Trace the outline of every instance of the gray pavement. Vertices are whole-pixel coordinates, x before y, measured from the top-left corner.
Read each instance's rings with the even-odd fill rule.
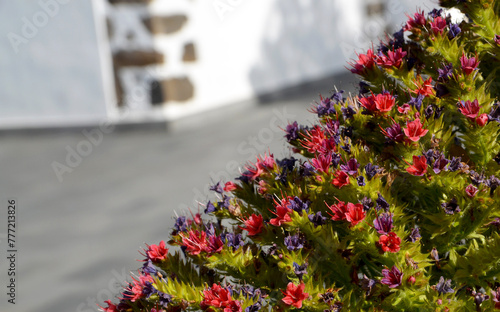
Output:
[[[211,181],[226,180],[238,175],[237,164],[242,164],[269,149],[278,159],[290,155],[281,131],[277,127],[286,127],[287,120],[310,124],[316,117],[306,111],[319,93],[328,94],[334,83],[348,89],[353,89],[354,83],[337,78],[260,97],[258,101],[235,105],[168,124],[166,128],[135,129],[129,131],[117,130],[104,134],[100,143],[91,145],[91,151],[72,169],[67,162],[68,150],[89,147],[84,141],[88,141],[81,131],[28,133],[0,133],[0,163],[2,175],[0,179],[0,296],[0,311],[45,312],[97,311],[96,301],[101,303],[117,293],[120,283],[133,271],[140,267],[138,250],[143,249],[145,243],[157,243],[163,239],[167,241],[175,212],[183,214],[188,206],[194,211],[199,211],[195,200],[207,202],[206,187]],[[7,200],[16,198],[17,221],[16,236],[17,251],[16,276],[16,305],[7,303],[8,268],[6,236],[7,230]],[[53,161],[65,166],[73,171],[61,173],[61,182],[53,168]],[[71,166],[79,161],[70,157]]]

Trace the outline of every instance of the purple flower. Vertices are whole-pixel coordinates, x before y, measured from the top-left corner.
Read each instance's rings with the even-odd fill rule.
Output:
[[[371,198],[369,198],[365,196],[360,202],[363,206],[363,209],[366,211],[370,210],[373,206],[374,205]]]
[[[349,106],[341,108],[341,112],[343,116],[344,120],[346,120],[350,119],[354,116],[355,112],[351,106],[349,104]]]
[[[472,290],[471,294],[474,298],[474,301],[476,305],[476,310],[478,311],[482,310],[480,308],[480,306],[484,301],[489,300],[490,297],[487,295],[479,291],[477,292],[474,290]]]
[[[461,29],[458,24],[451,24],[450,27],[449,31],[449,35],[450,39],[452,39],[456,37],[461,31]]]
[[[446,166],[449,162],[449,160],[447,159],[441,154],[439,158],[437,159],[436,160],[433,166],[433,169],[434,173],[439,174]]]
[[[302,237],[301,239],[297,233],[296,235],[290,236],[285,237],[284,242],[288,250],[292,250],[301,249],[303,248],[303,242],[304,244]]]
[[[217,183],[209,188],[211,189],[209,190],[214,191],[218,193],[221,194],[223,193],[223,189],[221,185],[220,186],[220,182],[217,182]]]
[[[333,93],[333,94],[330,98],[330,99],[335,101],[338,105],[339,102],[343,102],[345,100],[342,95],[344,92],[344,90],[340,90],[340,91]]]
[[[439,76],[438,77],[438,81],[448,82],[447,81],[452,77],[453,73],[453,67],[452,63],[449,63],[447,66],[445,63],[443,68],[439,68],[438,71]]]
[[[187,221],[185,216],[182,216],[177,218],[175,223],[174,226],[175,230],[180,232],[188,230],[187,229]]]
[[[432,165],[435,161],[443,155],[442,153],[437,150],[431,149],[430,149],[425,152],[423,152],[423,156],[425,156],[427,161],[428,166],[429,165]]]
[[[223,195],[222,201],[218,202],[218,207],[220,207],[228,209],[230,206],[230,199],[232,198],[225,195]]]
[[[370,180],[377,174],[379,173],[378,166],[374,165],[373,165],[370,163],[368,163],[364,168],[366,173],[367,179]]]
[[[242,239],[242,235],[241,234],[227,233],[225,236],[226,245],[233,248],[233,251],[235,251],[244,246],[245,243],[244,242]]]
[[[365,186],[366,184],[365,185],[365,180],[364,176],[359,176],[356,178],[358,186]]]
[[[379,192],[378,197],[376,200],[377,205],[376,208],[377,210],[384,209],[385,211],[389,211],[389,204],[381,194]]]
[[[345,145],[340,146],[347,154],[351,154],[351,145],[349,143],[345,143]]]
[[[245,285],[240,288],[239,296],[240,295],[244,296],[247,298],[257,299],[259,301],[261,300],[262,292],[260,288],[254,288],[253,286],[249,285]]]
[[[321,102],[317,107],[316,109],[318,117],[321,117],[325,115],[333,114],[336,112],[334,106],[334,104],[330,98],[324,98]]]
[[[430,17],[435,18],[441,16],[443,9],[434,9],[428,13]]]
[[[379,215],[378,215],[376,219],[373,221],[374,225],[374,227],[380,235],[381,234],[387,234],[392,231],[393,225],[393,221],[392,214],[388,213],[383,213]]]
[[[288,142],[294,141],[294,140],[298,139],[299,135],[299,127],[297,121],[296,121],[292,124],[288,124],[286,128],[286,134],[285,136]]]
[[[207,214],[207,213],[211,213],[216,211],[216,207],[213,205],[211,201],[208,201],[206,207],[207,208],[203,211]]]
[[[363,277],[360,282],[361,282],[361,288],[366,292],[366,296],[368,296],[370,295],[373,288],[376,284],[378,282],[374,279],[371,279],[369,278],[365,275],[363,275]]]
[[[249,306],[245,309],[245,312],[258,312],[261,308],[261,303],[258,302],[254,304]]]
[[[148,260],[144,262],[142,269],[142,273],[145,274],[151,274],[153,275],[157,273],[157,269],[153,264],[151,260],[152,259],[148,259]]]
[[[356,159],[355,158],[351,158],[347,163],[346,165],[340,165],[340,169],[346,173],[350,175],[354,175],[357,174],[359,166]]]
[[[293,157],[289,157],[291,158],[285,158],[281,160],[276,160],[276,162],[280,168],[281,168],[284,170],[293,171],[295,164],[296,161],[298,160]]]
[[[408,104],[414,106],[418,112],[421,108],[422,104],[422,102],[425,97],[425,96],[420,94],[416,97],[411,97],[410,102],[409,100]]]
[[[320,212],[319,210],[316,214],[312,214],[308,215],[309,220],[315,225],[315,227],[322,225],[324,225],[326,222],[327,218],[322,216],[321,210]]]
[[[388,141],[393,141],[399,143],[404,141],[405,136],[399,123],[394,123],[389,127],[384,129],[383,134],[387,137]]]
[[[426,119],[429,119],[434,115],[435,111],[434,112],[435,105],[431,104],[427,106],[424,111],[424,116],[425,114]]]
[[[498,103],[494,103],[492,107],[488,116],[489,121],[493,121],[500,122],[500,106]]]
[[[416,225],[412,230],[410,234],[407,239],[409,241],[413,242],[413,243],[417,241],[421,236],[419,230],[419,229]]]
[[[148,298],[153,294],[154,294],[156,290],[153,286],[151,282],[147,281],[146,281],[142,289],[142,295],[143,295],[147,298]]]
[[[500,186],[500,179],[499,179],[493,175],[487,180],[486,180],[485,184],[489,187],[490,187],[490,195],[492,195],[495,190]]]
[[[402,284],[403,274],[396,266],[392,266],[391,270],[387,269],[383,269],[382,271],[383,277],[381,281],[380,280],[381,283],[389,286],[389,288],[394,288],[398,287]]]
[[[451,161],[449,162],[448,169],[449,171],[454,172],[462,168],[461,159],[461,157],[455,158],[457,157],[453,157]]]
[[[296,262],[293,262],[294,269],[294,273],[296,274],[300,281],[302,281],[302,276],[307,274],[307,270],[308,265],[307,263],[303,263],[305,264],[299,266]]]
[[[291,209],[301,214],[302,212],[302,210],[305,210],[307,212],[308,212],[310,203],[310,201],[303,202],[299,197],[295,196],[290,202],[287,208]]]
[[[457,213],[461,211],[457,202],[456,198],[453,198],[452,200],[446,203],[446,202],[441,204],[441,206],[445,211],[446,213],[451,215],[455,213]]]
[[[162,306],[166,308],[171,301],[172,300],[172,296],[170,295],[157,290],[154,292],[156,292],[159,298],[159,302]]]
[[[485,182],[485,178],[483,174],[480,174],[472,170],[468,173],[470,173],[471,182],[476,186],[478,186],[483,183]]]
[[[205,229],[206,233],[208,236],[212,236],[216,235],[215,226],[214,228],[213,222],[212,224],[211,222],[206,225],[205,224]]]
[[[313,174],[315,170],[313,166],[308,162],[304,162],[301,169],[301,175],[304,176],[309,176]]]
[[[394,38],[391,42],[395,50],[403,47],[405,43],[404,30],[405,29],[400,29],[400,30],[394,33],[393,34],[393,38]]]
[[[341,158],[341,154],[337,153],[333,153],[332,156],[332,165],[335,169],[338,166],[342,159]]]
[[[437,290],[439,294],[452,293],[455,291],[451,288],[451,279],[449,279],[445,280],[443,276],[441,276],[439,282],[435,285],[434,285],[436,292]]]

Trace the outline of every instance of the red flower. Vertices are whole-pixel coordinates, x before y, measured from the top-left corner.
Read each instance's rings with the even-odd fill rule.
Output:
[[[427,80],[423,81],[422,77],[418,75],[418,81],[415,82],[417,88],[416,90],[412,90],[412,92],[417,94],[420,95],[427,96],[425,97],[436,94],[434,88],[432,84],[432,77],[429,77]]]
[[[421,123],[419,118],[418,118],[411,122],[407,122],[407,127],[403,129],[405,134],[410,140],[415,142],[420,140],[419,139],[427,134],[428,130],[422,128],[423,124]]]
[[[182,236],[186,234],[181,234],[182,239],[182,243],[187,247],[187,251],[192,255],[197,255],[203,251],[207,251],[208,247],[206,237],[206,233],[203,231],[199,232],[201,231],[196,230],[196,231],[191,230],[188,232],[189,236],[190,237]]]
[[[102,309],[103,312],[117,312],[119,311],[117,306],[113,304],[110,300],[105,301],[105,303],[109,306],[107,307],[98,306]]]
[[[309,295],[308,293],[304,293],[305,285],[303,282],[298,285],[294,285],[291,281],[287,286],[286,292],[281,291],[285,296],[282,300],[286,305],[290,306],[290,305],[300,309],[302,306],[302,301],[306,299]]]
[[[168,254],[168,249],[164,247],[166,246],[164,241],[162,240],[159,245],[148,245],[148,249],[146,251],[147,257],[152,260],[150,261],[157,262],[161,261],[165,259],[166,259]]]
[[[307,148],[308,152],[312,153],[316,153],[316,152],[321,150],[324,146],[324,142],[326,139],[325,134],[322,129],[318,126],[315,126],[314,128],[307,132],[305,139],[301,142],[301,145],[306,148]]]
[[[251,164],[251,163],[244,168],[248,171],[247,172],[243,174],[248,177],[252,180],[254,180],[259,177],[260,177],[260,175],[266,171],[271,170],[274,168],[275,162],[273,155],[274,154],[267,155],[266,153],[263,160],[261,157],[257,157],[257,161],[256,161],[255,165]]]
[[[407,52],[402,50],[402,48],[400,48],[394,51],[387,51],[387,55],[382,54],[376,59],[376,63],[380,66],[387,68],[396,67],[396,68],[400,68],[402,63],[402,59],[407,55]]]
[[[335,173],[335,177],[332,182],[332,184],[339,188],[339,189],[346,185],[349,185],[350,183],[349,176],[344,172],[339,170]]]
[[[373,94],[367,97],[358,98],[361,105],[371,112],[383,112],[381,113],[387,112],[391,110],[395,103],[395,98],[391,94],[387,93],[377,94],[378,95]]]
[[[352,67],[351,72],[355,74],[361,74],[365,73],[367,69],[371,69],[374,67],[375,61],[375,56],[372,50],[368,49],[367,53],[358,55],[359,60],[353,63],[349,63]]]
[[[400,250],[401,238],[398,237],[395,232],[391,232],[387,235],[381,235],[378,243],[383,251],[385,252],[389,251],[393,253],[397,252]]]
[[[406,103],[402,105],[403,106],[398,107],[398,112],[402,114],[406,114],[411,110],[411,106],[408,104]]]
[[[329,153],[325,154],[319,154],[314,158],[311,161],[313,167],[317,170],[326,173],[328,173],[331,163],[332,159],[332,155]]]
[[[336,204],[334,204],[330,206],[325,202],[326,206],[330,209],[330,211],[334,214],[330,216],[332,216],[332,220],[337,221],[346,220],[346,213],[348,212],[348,208],[343,201],[340,201]]]
[[[472,198],[477,194],[478,190],[478,188],[477,188],[471,184],[470,184],[466,187],[465,191],[468,197]]]
[[[275,218],[270,220],[269,223],[275,226],[280,226],[284,223],[290,222],[291,220],[290,214],[292,210],[291,209],[287,207],[289,203],[289,198],[285,198],[287,199],[283,199],[278,203],[275,199],[276,211],[277,212],[271,212],[277,217]]]
[[[457,104],[460,112],[465,116],[472,119],[475,119],[479,113],[480,107],[477,99],[476,99],[472,102],[468,101],[470,100],[465,101],[461,101]]]
[[[377,107],[375,101],[375,96],[372,94],[371,96],[359,98],[359,103],[360,101],[361,106],[365,107],[368,111],[373,112],[377,111]]]
[[[144,297],[143,290],[146,285],[146,283],[154,283],[154,281],[152,277],[148,275],[140,275],[138,280],[132,277],[133,281],[133,283],[129,283],[129,286],[125,288],[124,296],[127,298],[122,298],[120,299],[125,299],[134,302],[138,299]]]
[[[346,220],[350,222],[352,227],[363,221],[366,215],[366,213],[363,208],[363,205],[359,203],[358,204],[348,203],[347,207],[348,209],[347,213],[345,215]]]
[[[248,231],[248,236],[254,236],[262,232],[263,226],[263,219],[262,215],[260,215],[252,214],[247,220],[243,220],[245,224],[246,227],[239,227],[242,229]]]
[[[465,54],[464,53],[460,59],[462,70],[466,75],[470,75],[474,70],[476,70],[480,62],[479,62],[478,58],[475,57],[467,58]]]
[[[239,301],[235,300],[233,300],[228,303],[224,309],[223,312],[240,312],[242,311],[241,304]]]
[[[201,303],[202,305],[209,306],[219,307],[219,308],[228,306],[233,300],[229,291],[221,286],[214,283],[212,287],[203,291],[203,300]]]
[[[237,185],[234,182],[230,181],[228,183],[227,181],[223,189],[223,190],[227,192],[230,192],[236,189],[237,189]]]
[[[395,103],[395,99],[391,94],[387,93],[382,93],[384,94],[377,94],[375,97],[375,105],[377,109],[381,112],[387,112],[391,110]]]
[[[423,176],[427,171],[427,161],[425,157],[426,156],[413,156],[413,165],[411,165],[405,170],[409,173],[416,176]]]
[[[221,239],[221,238],[215,235],[211,235],[208,240],[206,251],[211,254],[213,253],[217,253],[221,252],[224,246],[224,244]]]
[[[435,35],[440,34],[442,34],[447,25],[446,19],[442,18],[443,17],[438,16],[430,23],[431,25],[431,29]]]
[[[405,26],[404,25],[404,30],[407,31],[414,29],[412,28],[417,28],[420,26],[424,26],[426,23],[425,14],[424,16],[424,11],[420,12],[416,12],[414,15],[414,18],[408,17],[409,18]]]
[[[481,127],[485,126],[489,119],[488,120],[488,115],[484,113],[482,114],[476,118],[476,123]]]

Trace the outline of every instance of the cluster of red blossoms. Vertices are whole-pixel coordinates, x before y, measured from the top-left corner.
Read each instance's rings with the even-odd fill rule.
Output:
[[[214,283],[213,286],[203,291],[203,300],[201,303],[201,307],[203,310],[210,311],[210,307],[214,307],[219,308],[225,312],[242,312],[241,303],[237,300],[233,300],[231,297],[231,291]]]
[[[467,305],[469,311],[500,309],[500,290],[496,277],[476,274],[480,266],[486,271],[497,267],[500,221],[498,212],[500,149],[497,143],[500,105],[487,90],[491,87],[485,64],[496,63],[496,59],[484,60],[484,51],[471,51],[460,36],[474,32],[474,27],[465,26],[466,21],[456,24],[440,10],[434,10],[427,15],[420,11],[408,19],[404,27],[376,49],[370,49],[353,62],[351,72],[361,76],[359,95],[344,98],[342,90],[323,98],[311,109],[320,120],[315,124],[306,126],[290,123],[284,130],[294,156],[277,160],[270,152],[243,166],[241,176],[225,184],[221,181],[211,186],[215,199],[199,205],[209,219],[199,213],[176,218],[169,245],[181,247],[171,255],[164,240],[156,245],[147,245],[142,252],[144,265],[125,287],[116,305],[107,300],[104,312],[131,311],[158,312],[192,310],[215,312],[255,312],[266,310],[356,311],[403,310],[445,311]],[[487,49],[487,56],[499,55],[500,35],[482,41],[481,50],[493,45],[493,52]],[[466,248],[472,240],[477,248]],[[468,258],[478,260],[470,265]]]

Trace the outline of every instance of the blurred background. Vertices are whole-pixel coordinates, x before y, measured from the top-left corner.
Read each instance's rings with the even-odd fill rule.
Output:
[[[141,265],[138,250],[167,239],[176,214],[202,211],[209,197],[208,185],[235,179],[241,165],[268,151],[280,158],[291,155],[283,140],[283,130],[290,120],[310,125],[315,119],[307,110],[320,94],[327,95],[336,87],[356,94],[358,81],[346,68],[348,62],[402,26],[407,17],[419,8],[427,12],[437,6],[437,1],[395,0],[101,0],[0,0],[0,165],[3,173],[0,179],[0,286],[5,290],[8,285],[7,207],[9,199],[16,199],[16,305],[8,303],[6,291],[0,292],[0,311],[97,311],[97,304],[114,298],[129,275]]]

